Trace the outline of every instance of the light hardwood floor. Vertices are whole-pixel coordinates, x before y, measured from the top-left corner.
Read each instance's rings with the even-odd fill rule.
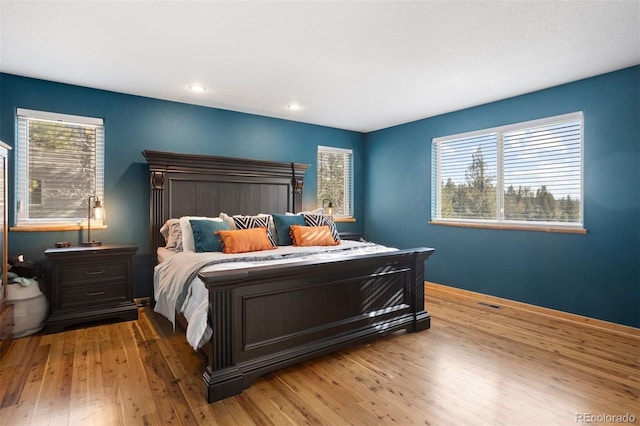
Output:
[[[411,424],[458,425],[572,425],[603,421],[610,424],[626,419],[640,424],[639,394],[640,390],[639,337],[525,310],[515,305],[497,309],[477,304],[483,297],[446,291],[447,287],[429,286],[426,292],[426,305],[432,316],[432,329],[414,334],[398,333],[368,345],[318,358],[262,377],[240,395],[211,404],[206,403],[201,375],[204,363],[178,332],[174,334],[167,321],[147,308],[141,308],[139,320],[85,328],[51,335],[38,335],[14,340],[0,357],[0,425],[130,425],[147,424],[276,425],[301,424],[346,425],[400,425]]]

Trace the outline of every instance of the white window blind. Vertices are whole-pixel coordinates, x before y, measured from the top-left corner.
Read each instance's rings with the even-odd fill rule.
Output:
[[[353,154],[352,150],[332,147],[319,146],[317,154],[317,205],[326,208],[330,199],[333,206],[333,215],[339,217],[353,217]]]
[[[583,117],[581,112],[469,133],[433,139],[432,148],[432,220],[446,222],[504,223],[524,226],[567,227],[582,227],[583,195],[582,179]]]
[[[17,109],[17,145],[16,156],[17,160],[16,175],[17,195],[16,200],[17,216],[17,226],[33,225],[78,224],[86,222],[88,197],[93,194],[103,200],[104,184],[104,128],[102,119],[22,109]]]

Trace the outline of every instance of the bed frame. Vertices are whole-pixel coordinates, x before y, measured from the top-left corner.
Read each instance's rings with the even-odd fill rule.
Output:
[[[214,332],[210,344],[206,346],[208,365],[203,375],[208,402],[212,402],[240,393],[263,374],[338,350],[354,346],[398,330],[416,332],[430,328],[430,314],[424,309],[424,263],[435,250],[428,248],[417,248],[364,256],[353,255],[341,260],[305,262],[284,266],[268,266],[238,270],[203,273],[199,275],[209,290],[209,322]],[[155,265],[156,248],[165,244],[159,230],[166,219],[189,215],[216,216],[220,213],[249,215],[302,210],[302,194],[305,172],[308,166],[303,164],[172,153],[146,150],[142,151],[149,164],[151,186],[150,197],[150,230],[151,252]]]

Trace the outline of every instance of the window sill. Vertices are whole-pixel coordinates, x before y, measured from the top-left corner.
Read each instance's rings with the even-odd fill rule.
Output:
[[[427,222],[432,225],[447,226],[458,227],[487,229],[506,230],[516,230],[525,231],[542,232],[557,233],[580,234],[585,235],[587,234],[587,230],[583,228],[579,228],[547,227],[540,225],[527,226],[510,224],[498,224],[480,223],[458,222],[434,221]]]
[[[32,224],[28,225],[22,225],[11,227],[10,230],[12,232],[48,232],[71,231],[78,231],[87,229],[86,224],[46,224],[39,225]],[[91,224],[91,230],[104,230],[108,228],[107,225],[95,225]]]
[[[356,219],[352,217],[333,217],[334,221],[334,222],[339,223],[337,222],[351,223],[355,223],[356,221]]]

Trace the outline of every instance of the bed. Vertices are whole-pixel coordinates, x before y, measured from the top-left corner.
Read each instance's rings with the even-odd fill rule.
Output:
[[[207,401],[212,402],[240,393],[263,374],[341,349],[352,347],[399,330],[417,332],[430,328],[430,315],[424,308],[424,264],[434,250],[430,248],[386,249],[365,242],[363,252],[355,241],[344,240],[332,250],[344,250],[338,257],[321,252],[299,255],[294,259],[281,262],[264,262],[246,258],[229,269],[217,269],[208,261],[190,277],[202,283],[204,294],[204,315],[208,332],[198,346],[208,359],[203,376]],[[309,165],[294,163],[186,154],[146,150],[142,152],[149,164],[150,180],[150,252],[155,266],[166,243],[161,229],[169,220],[187,216],[216,218],[222,211],[230,216],[255,216],[277,212],[301,212],[305,172]],[[184,315],[175,313],[177,320],[185,325]],[[269,251],[274,253],[293,249],[282,247]]]

